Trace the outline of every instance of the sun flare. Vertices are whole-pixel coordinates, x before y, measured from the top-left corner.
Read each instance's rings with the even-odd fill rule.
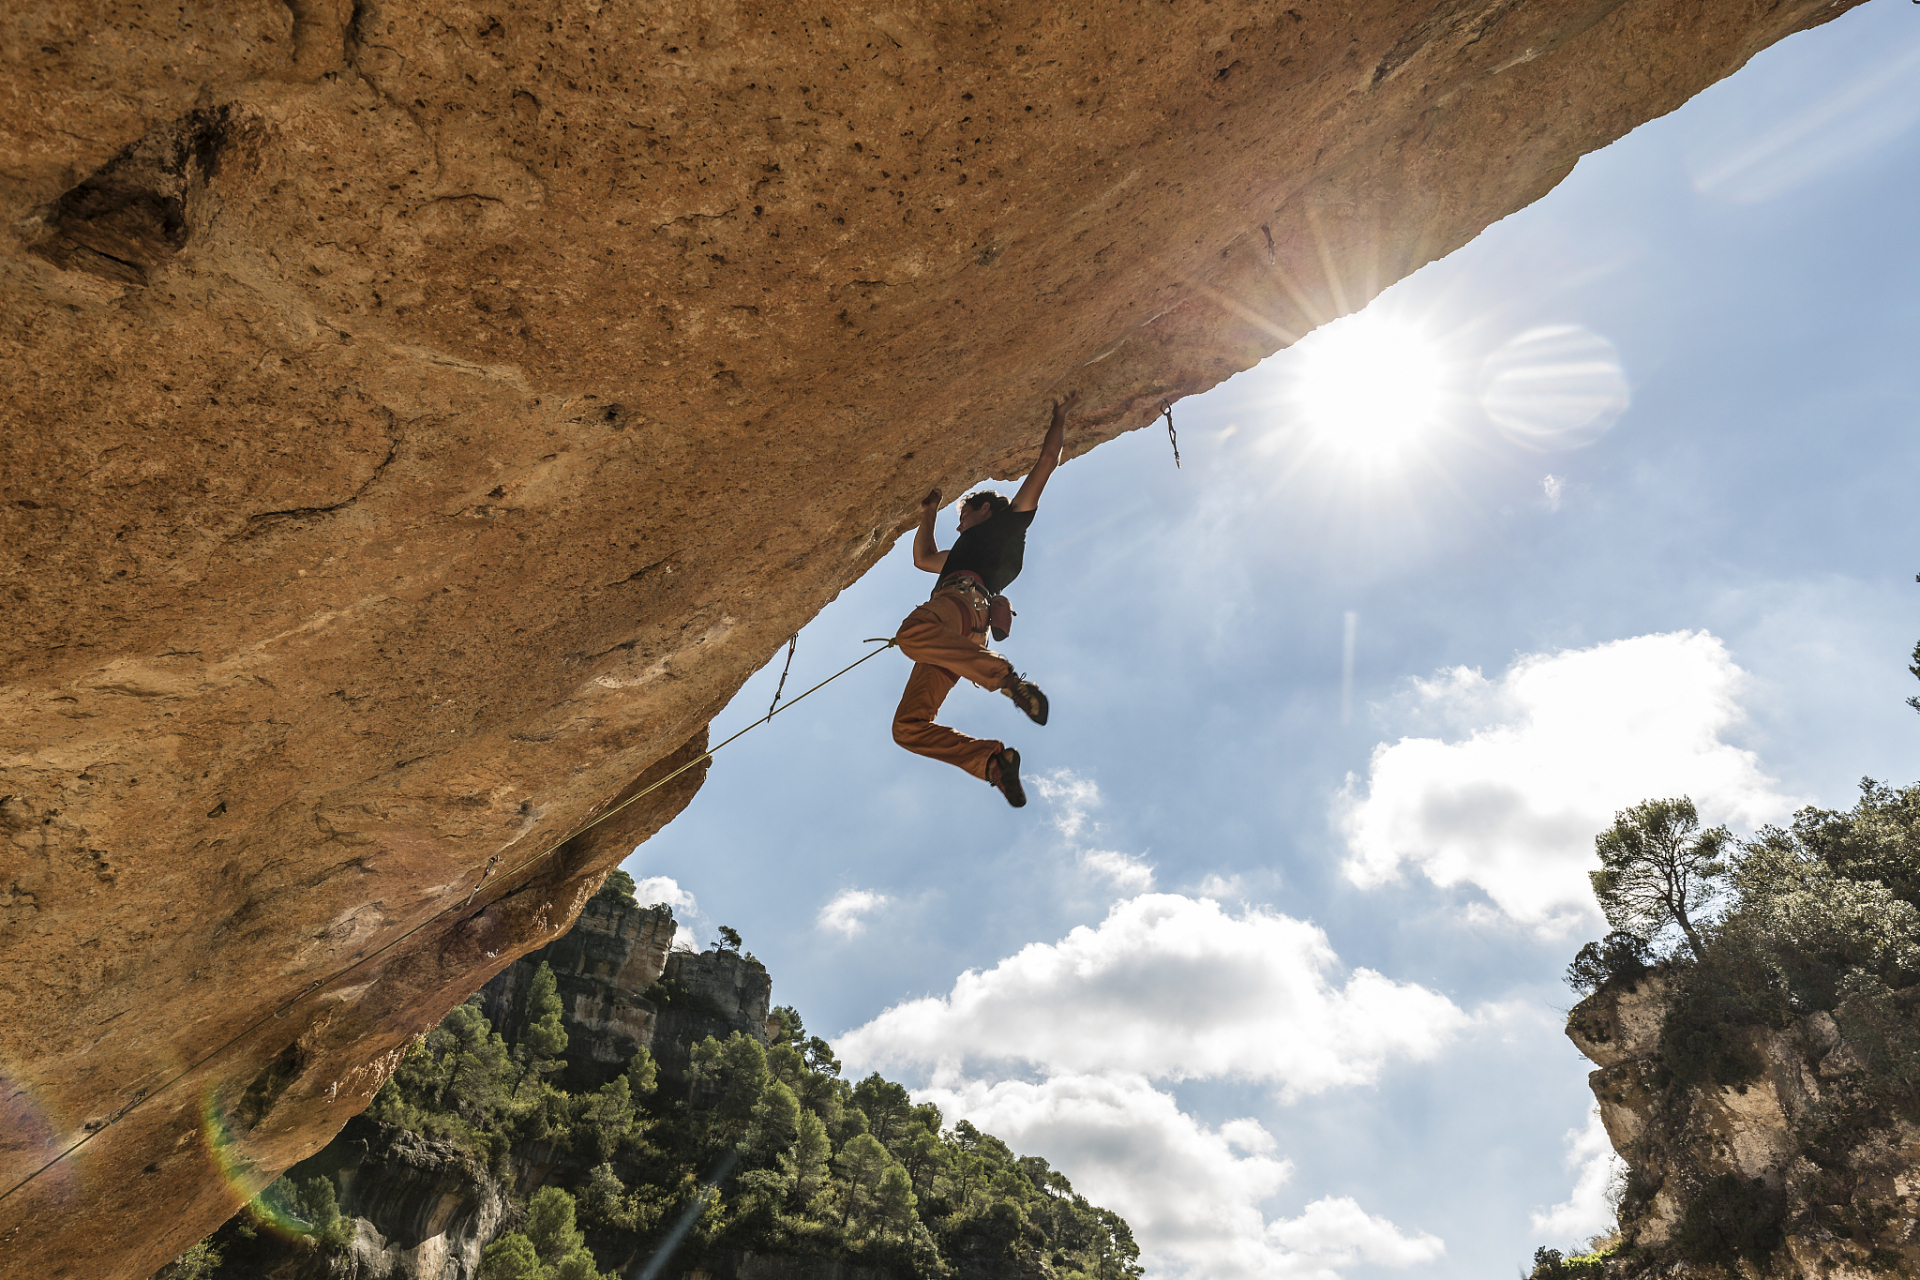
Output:
[[[1440,423],[1446,392],[1447,364],[1437,343],[1420,326],[1395,318],[1365,311],[1337,320],[1308,335],[1292,349],[1293,376],[1289,399],[1301,419],[1326,445],[1353,458],[1370,461],[1388,461]]]

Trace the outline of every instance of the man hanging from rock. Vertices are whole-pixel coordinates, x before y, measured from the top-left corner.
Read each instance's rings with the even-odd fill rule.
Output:
[[[938,550],[933,524],[941,508],[941,491],[933,489],[922,502],[922,518],[912,546],[915,567],[940,576],[929,600],[906,617],[894,641],[915,663],[893,720],[894,741],[912,752],[953,764],[995,786],[1016,809],[1027,802],[1019,775],[1020,753],[998,741],[971,738],[933,720],[960,677],[1005,695],[1036,724],[1046,724],[1049,704],[1039,687],[1017,674],[1008,660],[987,648],[985,637],[991,625],[996,639],[1004,639],[1012,614],[1001,593],[1021,572],[1027,531],[1048,480],[1060,461],[1067,415],[1078,392],[1056,402],[1038,460],[1011,501],[993,490],[978,490],[961,501],[957,539],[949,551]]]

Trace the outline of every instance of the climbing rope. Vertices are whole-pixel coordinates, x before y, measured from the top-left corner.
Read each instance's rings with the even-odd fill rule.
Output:
[[[217,1058],[271,1019],[282,1019],[297,1004],[385,954],[420,931],[457,912],[466,909],[504,855],[491,857],[474,887],[458,906],[447,906],[380,947],[325,978],[313,979],[305,988],[268,1013],[264,1013],[221,1044],[189,1064],[152,1090],[142,1089],[104,1121],[0,1194],[0,1203],[27,1186],[137,1108],[166,1092],[181,1080]],[[505,872],[502,879],[509,878],[549,857],[560,848],[703,763],[748,732],[769,722],[775,715],[792,709],[811,695],[897,643],[892,637],[871,637],[862,642],[881,644],[780,707],[753,721],[717,745],[706,750],[663,777]],[[789,643],[788,659],[790,663],[797,634]]]

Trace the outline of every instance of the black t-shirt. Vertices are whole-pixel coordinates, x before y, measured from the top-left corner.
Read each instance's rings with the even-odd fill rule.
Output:
[[[1015,511],[1010,508],[998,513],[962,533],[947,554],[941,576],[967,570],[979,575],[991,593],[1000,594],[1022,570],[1026,535],[1035,511]]]

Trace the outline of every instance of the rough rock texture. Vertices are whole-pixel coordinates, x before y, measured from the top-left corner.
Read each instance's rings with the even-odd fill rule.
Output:
[[[316,1251],[309,1239],[290,1238],[263,1227],[253,1241],[228,1245],[219,1276],[224,1280],[475,1280],[484,1246],[508,1227],[510,1208],[505,1189],[468,1155],[452,1145],[357,1117],[316,1157],[302,1164],[301,1177],[328,1176],[337,1183],[341,1214],[352,1221],[355,1236],[344,1255]]]
[[[558,935],[607,867],[688,801],[697,772],[573,842],[560,843],[702,738],[703,727],[760,661],[888,549],[926,488],[1024,469],[1050,393],[1082,390],[1079,451],[1232,374],[1546,192],[1578,159],[1854,0],[1454,0],[1275,6],[1240,0],[892,7],[601,0],[185,0],[16,3],[0,20],[0,799],[0,1275],[143,1276],[359,1111],[412,1035],[514,957]]]
[[[1758,1080],[1730,1088],[1678,1088],[1665,1077],[1658,1057],[1670,983],[1657,971],[1630,983],[1613,981],[1575,1007],[1567,1023],[1568,1038],[1599,1067],[1589,1077],[1609,1139],[1632,1173],[1620,1214],[1621,1236],[1636,1247],[1605,1271],[1616,1280],[1656,1275],[1707,1274],[1704,1267],[1673,1259],[1671,1247],[1690,1203],[1714,1178],[1731,1174],[1757,1188],[1784,1235],[1765,1263],[1741,1262],[1743,1275],[1860,1280],[1920,1264],[1920,1128],[1897,1118],[1857,1133],[1844,1124],[1848,1090],[1859,1085],[1863,1064],[1846,1043],[1830,1014],[1817,1011],[1780,1030],[1747,1030],[1764,1066]]]
[[[624,903],[610,895],[595,895],[582,910],[572,929],[564,936],[502,970],[482,990],[482,1011],[509,1041],[517,1041],[525,1030],[527,989],[540,963],[547,962],[554,972],[569,1041],[571,1069],[558,1082],[570,1090],[593,1090],[624,1071],[637,1049],[652,1042],[658,1009],[647,994],[666,966],[676,926],[669,906],[642,907]]]
[[[623,1072],[639,1047],[650,1047],[666,1080],[685,1082],[692,1045],[709,1036],[723,1039],[738,1031],[770,1044],[771,979],[763,964],[734,950],[716,949],[700,953],[670,950],[676,926],[668,906],[631,907],[604,895],[590,900],[567,935],[515,961],[482,988],[482,1010],[509,1041],[519,1040],[526,1022],[525,994],[540,964],[548,963],[554,974],[573,1067],[559,1082],[571,1090],[593,1090]]]
[[[355,1219],[356,1236],[351,1247],[351,1280],[384,1280],[435,1275],[443,1280],[474,1280],[483,1247],[502,1229],[508,1206],[501,1186],[454,1147],[402,1132],[396,1135],[361,1120],[330,1146],[353,1157],[339,1169],[341,1213]]]
[[[662,1001],[658,1030],[652,1048],[664,1079],[684,1082],[691,1068],[691,1046],[709,1037],[723,1040],[735,1033],[745,1034],[764,1044],[770,1043],[771,978],[758,960],[735,951],[716,948],[702,953],[676,952],[670,955],[655,997]]]

